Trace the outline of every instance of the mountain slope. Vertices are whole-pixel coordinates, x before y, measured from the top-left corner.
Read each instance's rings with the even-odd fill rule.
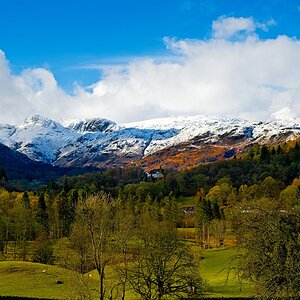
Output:
[[[42,182],[47,182],[47,181],[53,172],[53,167],[52,167],[41,162],[33,161],[23,154],[13,150],[8,147],[4,145],[0,144],[0,166],[5,169],[9,181],[10,180],[22,179],[30,181],[35,180],[41,180],[39,179],[45,180]]]
[[[233,119],[222,117],[201,115],[190,117],[172,117],[118,125],[114,122],[100,118],[81,120],[65,121],[61,123],[39,116],[28,117],[20,126],[0,125],[0,142],[14,150],[24,154],[34,160],[52,164],[56,166],[71,167],[93,166],[98,167],[124,166],[130,163],[137,163],[145,167],[156,167],[162,165],[178,168],[185,166],[191,166],[203,162],[228,158],[241,151],[251,143],[270,144],[295,139],[300,135],[300,120],[269,122],[252,122],[241,119]]]
[[[0,169],[4,169],[7,177],[8,183],[0,182],[0,185],[4,185],[8,187],[12,187],[15,189],[22,189],[24,187],[31,189],[31,188],[35,189],[41,184],[46,184],[52,179],[54,180],[65,175],[71,176],[93,171],[96,170],[91,168],[65,168],[52,166],[48,164],[38,161],[34,161],[29,158],[24,154],[17,151],[13,150],[6,146],[0,143]]]

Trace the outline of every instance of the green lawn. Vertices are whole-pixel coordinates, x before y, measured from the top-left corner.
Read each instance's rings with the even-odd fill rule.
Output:
[[[234,270],[229,270],[234,267],[234,257],[237,253],[237,250],[234,248],[220,248],[216,249],[202,250],[202,255],[204,258],[201,263],[201,274],[203,278],[207,281],[208,285],[208,291],[206,295],[216,297],[245,297],[253,295],[249,286],[244,283],[241,285]]]

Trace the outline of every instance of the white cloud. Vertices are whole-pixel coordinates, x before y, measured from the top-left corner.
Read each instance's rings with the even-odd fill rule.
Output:
[[[243,32],[248,34],[251,33],[255,32],[257,26],[256,25],[252,18],[247,18],[239,17],[241,18],[227,17],[221,17],[212,23],[213,35],[214,38],[222,38],[222,39],[231,37],[239,33]]]
[[[254,34],[257,29],[260,29],[264,31],[268,31],[268,28],[276,24],[276,22],[272,19],[264,23],[254,22],[253,18],[249,18],[239,17],[239,18],[223,16],[212,22],[213,37],[217,39],[244,38],[250,35],[250,34]]]
[[[275,120],[293,120],[295,116],[291,109],[287,107],[284,107],[284,108],[272,114],[272,118]]]
[[[44,69],[27,69],[17,76],[11,74],[8,62],[1,51],[0,55],[0,105],[1,113],[0,122],[19,123],[29,114],[41,114],[55,119],[70,118],[103,117],[120,122],[133,121],[164,116],[178,115],[215,114],[259,120],[283,117],[300,117],[300,41],[284,36],[279,36],[274,39],[260,40],[255,30],[263,27],[250,18],[222,18],[213,23],[213,36],[207,40],[178,40],[165,37],[165,43],[171,54],[179,59],[158,60],[146,58],[140,58],[122,66],[112,66],[104,70],[103,78],[88,88],[77,86],[72,97],[60,89],[52,73]],[[233,35],[244,33],[243,39],[231,39]]]

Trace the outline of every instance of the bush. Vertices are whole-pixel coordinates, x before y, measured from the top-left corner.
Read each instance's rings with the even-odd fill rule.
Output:
[[[53,251],[54,251],[52,243],[49,241],[44,241],[40,243],[34,255],[33,260],[35,262],[46,264],[53,264],[54,260],[54,258]]]

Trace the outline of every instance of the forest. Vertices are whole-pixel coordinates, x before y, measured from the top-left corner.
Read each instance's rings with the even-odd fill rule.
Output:
[[[35,190],[13,190],[4,168],[0,169],[0,257],[3,261],[13,260],[28,261],[59,266],[84,274],[96,269],[98,281],[97,299],[174,299],[189,298],[198,299],[209,296],[207,284],[201,273],[202,250],[215,248],[232,247],[238,249],[234,258],[235,262],[229,271],[235,273],[241,281],[251,285],[253,295],[270,299],[285,297],[300,297],[299,287],[300,283],[300,147],[297,141],[273,146],[253,145],[244,153],[227,160],[204,164],[179,172],[161,169],[156,171],[162,176],[154,179],[137,166],[116,168],[53,180]],[[91,292],[81,279],[81,292],[77,294],[78,299],[92,299]],[[113,285],[107,273],[110,268],[114,269]]]

